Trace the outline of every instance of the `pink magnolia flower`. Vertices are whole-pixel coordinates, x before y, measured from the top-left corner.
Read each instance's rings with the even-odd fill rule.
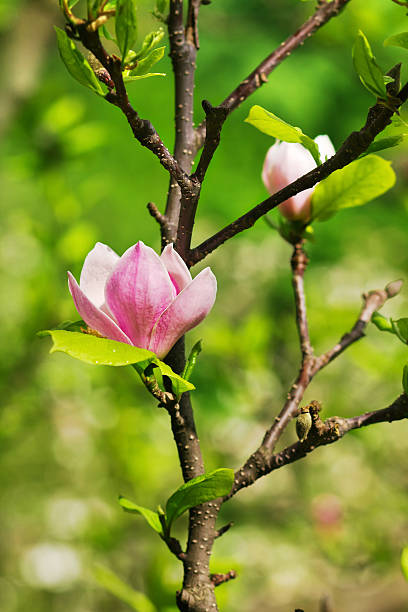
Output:
[[[151,248],[140,241],[131,247],[120,257],[106,245],[99,243],[87,254],[81,273],[79,286],[72,274],[68,271],[68,285],[77,310],[88,326],[107,338],[126,343],[152,351],[161,358],[165,356],[180,337],[203,320],[212,308],[216,295],[216,278],[208,267],[203,270],[193,279],[185,263],[171,245],[167,245],[160,256]]]
[[[289,143],[277,141],[267,152],[262,171],[262,178],[265,185],[270,194],[275,193],[316,167],[316,164],[310,152],[298,143]],[[280,213],[290,220],[301,220],[306,221],[310,219],[311,209],[311,199],[315,187],[305,190],[288,199],[279,205]],[[323,162],[336,153],[328,135],[322,135],[315,138]]]

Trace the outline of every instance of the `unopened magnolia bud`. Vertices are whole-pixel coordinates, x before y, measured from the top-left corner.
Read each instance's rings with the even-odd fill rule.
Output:
[[[308,150],[298,143],[277,142],[268,150],[264,163],[262,174],[262,179],[269,193],[275,193],[316,167],[316,163]],[[311,215],[311,199],[315,188],[310,188],[302,191],[280,204],[279,208],[282,215],[291,220],[308,221]],[[328,136],[319,136],[314,140],[319,149],[322,162],[336,154],[334,148]]]
[[[296,432],[300,442],[303,442],[306,438],[311,428],[312,424],[312,418],[307,407],[301,408],[301,412],[297,418],[296,423]]]
[[[386,285],[385,290],[389,298],[391,298],[395,296],[400,292],[403,285],[403,280],[401,279],[397,279],[399,280],[393,281],[391,282]]]

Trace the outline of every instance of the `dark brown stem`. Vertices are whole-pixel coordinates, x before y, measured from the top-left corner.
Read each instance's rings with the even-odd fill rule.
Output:
[[[202,105],[206,115],[206,135],[203,150],[196,170],[192,177],[202,183],[209,165],[220,142],[220,136],[223,125],[229,113],[228,108],[223,106],[213,107],[207,100],[203,100]]]
[[[213,543],[215,536],[215,524],[220,505],[220,499],[192,508],[189,514],[189,529],[187,546],[183,558],[184,572],[183,587],[177,596],[177,602],[180,610],[190,612],[204,612],[208,609],[217,610],[213,584],[210,579],[209,562]],[[182,473],[185,482],[204,473],[204,464],[194,420],[193,412],[189,394],[185,393],[181,396],[179,411],[169,411],[173,436],[176,443]],[[167,362],[177,374],[183,371],[185,363],[184,337],[176,343],[166,358]]]
[[[370,108],[365,125],[357,132],[352,132],[342,145],[335,155],[322,164],[276,193],[259,204],[190,251],[188,258],[188,264],[192,266],[200,261],[222,244],[237,234],[253,226],[258,219],[287,199],[306,189],[310,188],[331,174],[336,170],[344,167],[359,157],[382,131],[390,124],[393,115],[408,97],[408,84],[398,93],[398,101],[394,108],[387,107],[380,103]]]
[[[267,77],[272,71],[298,47],[318,29],[327,23],[330,19],[338,14],[350,0],[335,0],[329,3],[324,2],[317,8],[315,12],[294,34],[289,37],[275,50],[254,69],[223,101],[222,106],[226,106],[231,111],[235,109],[268,80]],[[203,145],[205,137],[205,123],[201,123],[196,130],[197,139],[196,144],[198,150]]]
[[[193,99],[197,49],[191,36],[185,33],[183,18],[183,0],[170,0],[170,10],[168,22],[168,26],[170,45],[170,55],[173,68],[175,84],[175,123],[176,129],[174,155],[183,170],[189,175],[194,157],[194,145],[195,137],[193,123]],[[162,240],[163,244],[176,241],[182,229],[180,219],[182,214],[181,209],[189,206],[192,196],[190,189],[191,185],[186,189],[172,178],[170,184],[165,213],[169,224],[169,230],[162,233]],[[180,244],[177,251],[183,255]]]
[[[308,261],[306,254],[303,248],[303,240],[295,245],[293,254],[291,259],[292,277],[292,283],[294,291],[296,314],[296,319],[303,361],[313,353],[313,349],[310,342],[307,317],[306,302],[304,287],[304,275]]]
[[[291,387],[286,401],[282,409],[272,425],[266,432],[259,448],[252,454],[241,468],[236,473],[233,488],[228,498],[233,496],[237,491],[252,484],[260,477],[270,472],[269,468],[272,464],[273,452],[277,442],[288,424],[297,414],[300,403],[306,390],[314,376],[345,349],[364,335],[364,331],[374,312],[383,306],[385,301],[396,295],[396,291],[388,289],[395,284],[391,283],[383,290],[375,290],[363,295],[363,306],[359,316],[351,331],[345,335],[335,347],[319,357],[305,356],[296,380]],[[297,445],[291,445],[295,448],[299,449]],[[307,448],[302,445],[302,449]]]
[[[153,202],[149,202],[147,205],[148,210],[150,214],[159,224],[163,229],[165,231],[167,230],[168,226],[168,222],[166,216],[161,213],[157,207]]]

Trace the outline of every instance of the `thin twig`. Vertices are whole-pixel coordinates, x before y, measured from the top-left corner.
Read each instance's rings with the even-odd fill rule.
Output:
[[[272,455],[267,462],[264,462],[258,471],[252,473],[253,479],[247,478],[243,480],[238,478],[231,493],[225,497],[224,501],[230,498],[243,488],[249,486],[259,478],[270,473],[275,470],[305,457],[318,447],[330,444],[337,441],[352,430],[379,423],[389,423],[408,418],[408,395],[402,394],[389,406],[383,409],[367,412],[351,418],[331,417],[324,422],[320,422],[321,426],[316,429],[312,429],[304,442],[297,442],[289,446],[280,452]]]
[[[304,358],[296,381],[292,384],[285,403],[282,409],[272,425],[266,432],[259,448],[249,457],[245,463],[236,473],[233,487],[229,497],[233,495],[242,488],[250,485],[261,476],[267,473],[272,462],[273,452],[277,442],[288,424],[297,413],[301,401],[307,388],[315,375],[351,344],[356,341],[364,335],[364,331],[374,312],[383,306],[386,301],[396,295],[401,287],[401,282],[396,287],[395,283],[391,283],[383,290],[375,290],[363,295],[363,306],[358,318],[351,331],[343,337],[341,341],[331,350],[319,357],[308,356]],[[295,446],[297,452],[298,446],[292,445],[291,449]]]
[[[275,50],[254,69],[223,101],[222,105],[227,107],[232,111],[248,98],[251,94],[268,81],[267,76],[298,47],[317,30],[324,25],[341,11],[350,0],[335,0],[328,3],[326,2],[318,7],[315,12],[295,33],[290,36]],[[196,142],[197,150],[203,146],[205,137],[205,121],[196,128]]]
[[[222,244],[237,234],[253,226],[258,219],[287,199],[313,186],[337,170],[342,168],[358,158],[374,140],[390,123],[393,115],[408,97],[408,84],[406,84],[398,94],[399,101],[393,109],[379,103],[369,109],[365,125],[357,132],[352,132],[344,142],[335,155],[322,164],[271,196],[228,225],[198,246],[191,250],[188,256],[188,264],[192,266],[203,259]]]
[[[196,170],[192,177],[197,179],[201,184],[203,181],[209,165],[219,144],[221,131],[224,123],[229,113],[228,108],[223,106],[213,107],[207,100],[203,100],[202,105],[206,115],[206,135],[203,150]]]
[[[313,354],[313,349],[311,345],[309,334],[307,317],[306,302],[304,286],[304,275],[308,261],[306,254],[303,248],[303,240],[295,245],[293,254],[291,259],[292,277],[292,283],[295,297],[296,319],[303,361],[309,356]]]
[[[158,223],[165,231],[168,226],[168,222],[166,216],[161,213],[154,202],[148,202],[147,207],[150,214]]]

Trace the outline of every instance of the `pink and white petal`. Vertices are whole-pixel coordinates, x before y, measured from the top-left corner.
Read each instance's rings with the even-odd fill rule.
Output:
[[[164,249],[160,257],[165,267],[166,268],[175,287],[177,294],[181,292],[192,280],[189,270],[184,261],[174,249],[173,244],[169,244]]]
[[[282,215],[291,220],[302,220],[306,221],[309,220],[311,213],[311,199],[314,189],[310,188],[303,191],[290,198],[279,205],[279,209]]]
[[[213,305],[216,297],[217,285],[216,279],[210,268],[204,268],[193,280],[175,299],[163,313],[158,320],[153,330],[150,345],[148,348],[154,352],[161,358],[165,356],[180,337],[188,331],[196,326],[207,316]]]
[[[271,176],[272,170],[279,162],[280,154],[279,152],[281,143],[277,140],[274,145],[269,148],[265,157],[262,172],[262,179],[266,188],[271,195],[276,191],[276,186],[273,181]]]
[[[332,157],[336,152],[332,143],[328,135],[318,135],[314,140],[318,146],[322,162],[323,162]]]
[[[110,339],[130,344],[133,344],[128,337],[109,316],[96,307],[88,298],[82,290],[73,275],[68,271],[68,285],[76,308],[81,317],[90,328],[97,331],[103,336]]]
[[[85,259],[80,278],[80,288],[92,303],[97,307],[103,306],[105,299],[104,291],[106,282],[113,269],[120,258],[111,248],[104,244],[97,242],[92,250],[88,254]]]
[[[127,250],[116,265],[105,286],[105,298],[107,306],[122,330],[131,340],[134,345],[143,348],[148,348],[151,334],[154,325],[162,313],[176,297],[176,290],[162,261],[155,251],[140,241]]]

